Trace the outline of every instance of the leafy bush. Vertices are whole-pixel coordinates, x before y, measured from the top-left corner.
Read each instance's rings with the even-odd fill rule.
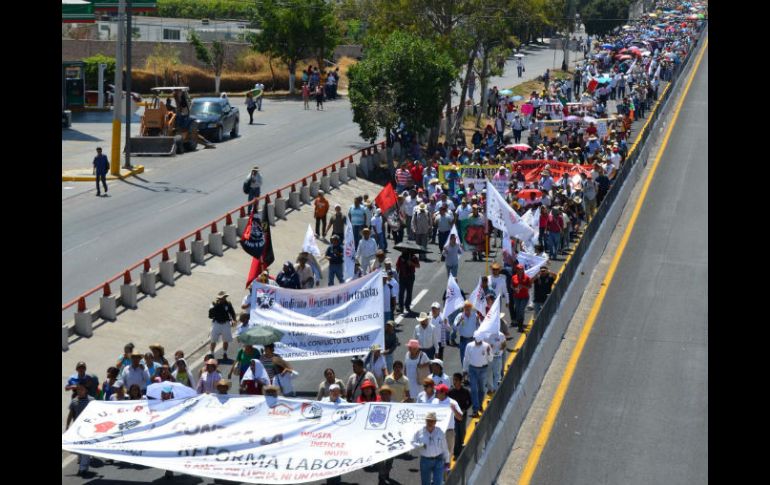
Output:
[[[104,81],[105,85],[114,82],[115,68],[116,62],[114,57],[109,57],[98,53],[97,55],[82,59],[85,64],[86,89],[98,89],[98,67],[101,62],[107,65],[104,74]]]
[[[251,2],[240,0],[158,0],[157,3],[158,10],[157,15],[161,17],[180,18],[236,19],[251,20],[255,13],[256,9],[256,2]]]

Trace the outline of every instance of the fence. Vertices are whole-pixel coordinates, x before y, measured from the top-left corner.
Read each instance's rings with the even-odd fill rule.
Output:
[[[252,204],[257,210],[260,202],[267,204],[270,224],[274,225],[276,219],[284,219],[288,208],[298,209],[302,204],[309,204],[321,188],[327,192],[332,188],[357,177],[357,167],[354,161],[354,156],[360,156],[359,163],[362,167],[367,167],[376,162],[386,144],[382,141],[361,149],[294,182],[286,185],[238,207],[180,237],[95,287],[68,302],[62,306],[62,349],[67,350],[69,337],[73,332],[88,337],[92,335],[94,321],[101,319],[113,321],[117,318],[118,306],[133,309],[137,307],[140,292],[146,295],[155,295],[158,281],[173,287],[177,273],[191,274],[193,263],[202,264],[208,254],[222,256],[225,246],[236,248],[248,221],[248,209]],[[119,281],[118,297],[113,292],[117,287]],[[74,321],[74,327],[64,323]],[[175,250],[174,260],[170,259]],[[157,264],[157,270],[152,269]]]
[[[640,160],[646,166],[648,150],[645,146],[661,114],[666,108],[675,84],[682,72],[688,65],[693,53],[698,51],[704,37],[705,25],[700,25],[700,39],[695,42],[684,60],[674,72],[671,81],[665,88],[632,147],[626,160],[618,172],[613,184],[575,247],[573,252],[562,268],[555,284],[541,311],[535,319],[530,331],[506,372],[500,386],[481,418],[477,423],[461,454],[456,461],[447,481],[449,485],[474,483],[471,476],[484,459],[483,454],[498,427],[503,426],[505,413],[509,406],[515,406],[521,403],[513,402],[514,393],[521,384],[525,372],[532,363],[544,336],[562,308],[562,303],[574,280],[584,256],[594,240],[610,210],[619,208],[613,205],[631,172]],[[475,476],[477,483],[493,483],[502,464],[483,463],[484,480]],[[518,433],[520,421],[513,427],[505,427],[504,431],[511,443]],[[502,455],[507,456],[509,450],[504,449]],[[543,364],[547,369],[550,358]],[[522,419],[527,410],[523,408]]]

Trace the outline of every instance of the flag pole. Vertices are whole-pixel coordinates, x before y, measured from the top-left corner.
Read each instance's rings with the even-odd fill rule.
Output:
[[[488,226],[486,232],[485,230],[486,256],[486,265],[485,276],[489,276],[489,231]]]

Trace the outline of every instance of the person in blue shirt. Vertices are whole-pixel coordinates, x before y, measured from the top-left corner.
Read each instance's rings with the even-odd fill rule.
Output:
[[[109,162],[107,156],[102,154],[102,147],[96,147],[97,155],[93,161],[93,171],[96,176],[96,182],[97,196],[101,196],[99,183],[101,179],[106,197],[108,189],[106,181],[106,176],[109,169]]]
[[[367,224],[370,218],[367,218],[367,210],[362,205],[362,197],[356,197],[354,200],[354,206],[349,208],[348,215],[353,231],[355,246],[358,247],[358,244],[361,238],[361,231]]]

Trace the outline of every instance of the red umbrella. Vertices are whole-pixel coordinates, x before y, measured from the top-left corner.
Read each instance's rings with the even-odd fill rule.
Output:
[[[531,200],[533,193],[535,198],[541,198],[543,194],[540,190],[534,189],[525,189],[520,191],[516,194],[517,198],[527,200]]]
[[[621,55],[616,56],[616,59],[622,61],[630,59],[634,58],[633,57],[633,56],[625,54]]]

